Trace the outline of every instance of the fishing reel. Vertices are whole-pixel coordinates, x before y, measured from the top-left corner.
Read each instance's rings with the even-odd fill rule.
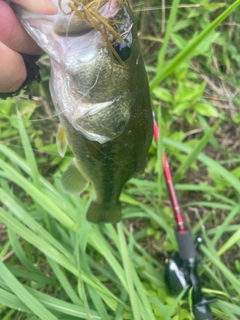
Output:
[[[179,248],[179,252],[172,254],[174,255],[170,258],[165,266],[165,281],[171,293],[176,294],[174,295],[181,293],[185,288],[189,287],[189,290],[187,292],[191,289],[192,299],[192,311],[196,320],[213,320],[213,316],[210,309],[209,304],[217,299],[215,297],[205,298],[201,290],[201,286],[199,277],[197,272],[197,268],[196,247],[193,242],[191,232],[187,230],[176,231],[176,237],[178,244]],[[197,242],[197,246],[202,242],[202,238],[198,236]]]
[[[197,271],[197,249],[193,241],[191,233],[185,226],[183,218],[178,201],[173,182],[170,168],[165,153],[163,153],[162,159],[166,184],[169,194],[170,200],[172,205],[173,213],[177,226],[177,230],[175,234],[179,249],[179,252],[173,255],[165,266],[165,281],[169,289],[172,294],[180,294],[184,289],[189,288],[188,292],[191,288],[192,298],[192,311],[196,320],[213,320],[213,316],[210,309],[209,304],[217,299],[213,298],[205,298],[201,290],[201,286]],[[159,138],[159,128],[154,114],[153,113],[154,123],[154,137],[157,142]],[[202,242],[202,238],[198,236],[197,241],[199,246]]]

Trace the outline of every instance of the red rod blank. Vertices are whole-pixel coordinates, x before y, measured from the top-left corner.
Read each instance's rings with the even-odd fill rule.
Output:
[[[177,223],[177,232],[186,232],[186,227],[185,227],[183,219],[177,198],[174,186],[170,169],[168,161],[165,153],[163,153],[163,157],[162,157],[164,172],[165,180],[167,184],[169,194],[173,210],[174,215]],[[155,119],[154,122],[154,135],[156,142],[158,142],[160,133],[159,132],[159,128],[157,123]]]

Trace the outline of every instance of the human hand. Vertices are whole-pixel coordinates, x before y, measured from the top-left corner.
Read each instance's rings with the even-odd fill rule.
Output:
[[[26,79],[27,73],[23,58],[18,52],[32,55],[36,55],[42,53],[42,51],[32,38],[26,32],[19,22],[10,6],[2,0],[0,0],[0,93],[14,92],[19,88]],[[14,0],[10,1],[22,6],[29,11],[41,14],[47,14],[51,15],[57,13],[57,9],[50,0],[42,0],[38,1],[32,0]]]

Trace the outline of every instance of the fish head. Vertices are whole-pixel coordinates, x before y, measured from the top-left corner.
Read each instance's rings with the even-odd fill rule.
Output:
[[[53,0],[58,9],[58,14],[54,16],[45,16],[27,12],[23,9],[17,9],[17,14],[25,28],[41,47],[51,57],[51,75],[50,88],[54,104],[59,114],[66,117],[70,124],[89,139],[100,143],[104,143],[120,135],[124,129],[130,118],[133,95],[132,88],[133,79],[136,75],[140,53],[133,17],[128,4],[119,0],[109,0],[77,1]]]

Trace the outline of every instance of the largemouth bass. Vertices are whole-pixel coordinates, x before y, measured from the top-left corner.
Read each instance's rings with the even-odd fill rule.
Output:
[[[57,141],[59,152],[63,157],[68,143],[75,157],[61,178],[64,190],[69,193],[81,193],[91,181],[95,191],[95,198],[87,211],[87,219],[92,223],[108,222],[115,223],[121,220],[121,205],[119,199],[123,186],[134,174],[142,170],[145,166],[148,150],[152,139],[153,125],[148,83],[132,13],[127,3],[120,0],[97,0],[91,2],[67,1],[52,1],[58,8],[58,14],[54,16],[47,16],[31,13],[16,5],[13,7],[21,23],[27,31],[50,57],[51,61],[51,72],[50,89],[53,101],[61,122],[61,126],[57,135]]]

